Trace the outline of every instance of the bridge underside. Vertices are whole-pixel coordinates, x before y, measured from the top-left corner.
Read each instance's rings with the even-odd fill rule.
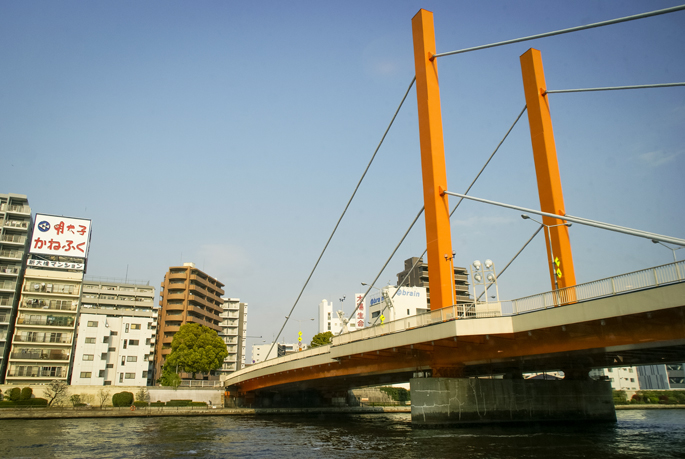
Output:
[[[522,372],[562,370],[570,375],[587,373],[591,368],[685,362],[685,283],[658,288],[510,317],[450,321],[369,339],[332,346],[328,352],[244,373],[227,381],[227,390],[233,393],[291,392],[312,389],[319,391],[342,391],[361,386],[406,382],[414,376],[457,378],[503,374],[507,377],[517,377]]]

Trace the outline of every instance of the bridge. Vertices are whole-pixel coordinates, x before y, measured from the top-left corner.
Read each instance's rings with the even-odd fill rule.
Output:
[[[235,405],[266,406],[282,404],[314,405],[343,399],[349,388],[410,381],[412,393],[412,421],[421,424],[446,424],[468,422],[567,420],[616,420],[609,381],[592,381],[587,375],[592,368],[645,364],[685,362],[685,261],[673,263],[583,284],[576,284],[568,227],[570,222],[683,246],[685,240],[566,215],[547,94],[582,90],[551,91],[546,88],[540,52],[532,48],[520,57],[526,103],[528,115],[541,210],[527,209],[452,192],[447,188],[437,66],[438,57],[683,10],[685,5],[655,12],[469,49],[439,54],[435,49],[432,13],[422,10],[412,19],[417,92],[424,198],[425,217],[431,303],[430,312],[335,336],[330,344],[257,364],[229,375],[225,381],[228,400]],[[454,304],[453,258],[448,195],[541,215],[545,234],[551,291],[511,301]],[[563,381],[524,381],[522,373],[561,369],[566,374]],[[684,82],[641,87],[685,86]],[[590,88],[590,90],[631,89],[638,87]]]

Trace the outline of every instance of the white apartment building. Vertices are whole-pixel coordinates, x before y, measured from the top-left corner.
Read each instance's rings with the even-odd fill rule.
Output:
[[[638,374],[636,367],[615,367],[613,368],[607,368],[599,370],[593,370],[592,375],[596,375],[598,371],[600,375],[606,376],[610,379],[612,388],[614,390],[640,390]]]
[[[343,321],[344,315],[343,311],[333,311],[333,303],[324,299],[319,303],[318,316],[318,333],[324,333],[330,331],[335,335],[340,334],[343,327]]]
[[[76,319],[81,291],[83,273],[42,269],[26,268],[18,311],[5,381],[10,384],[42,384],[56,379],[68,381],[68,375],[72,357],[72,345],[75,332]]]
[[[273,343],[267,343],[269,344],[252,345],[252,364],[254,364],[267,360],[292,353],[298,351],[298,344],[290,344],[286,343],[282,344],[277,344],[271,349]],[[303,350],[307,348],[307,346],[303,344]]]
[[[79,317],[71,380],[71,385],[154,385],[154,353],[157,329],[158,309],[154,306],[155,290],[148,282],[130,281],[119,282],[103,281],[92,278],[84,281],[81,310]]]
[[[224,360],[223,366],[217,371],[221,375],[226,375],[245,367],[246,344],[247,338],[248,304],[240,301],[238,298],[222,298],[223,302],[223,311],[220,315],[222,320],[220,324],[221,328],[219,335],[227,345],[228,356]]]

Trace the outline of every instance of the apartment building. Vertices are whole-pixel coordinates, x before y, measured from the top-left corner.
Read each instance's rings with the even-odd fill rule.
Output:
[[[39,384],[58,379],[68,381],[79,301],[81,290],[83,273],[26,268],[21,294],[6,376],[6,382],[10,384]]]
[[[20,289],[23,281],[24,267],[24,260],[29,240],[29,234],[31,226],[31,211],[27,197],[23,195],[11,193],[7,194],[0,194],[0,384],[4,382],[12,333],[20,296]]]
[[[103,279],[89,278],[84,281],[81,308],[79,315],[71,381],[71,385],[121,385],[152,386],[154,381],[154,354],[157,328],[158,308],[154,305],[155,289],[145,281],[115,281]]]
[[[40,384],[55,379],[69,381],[73,352],[73,348],[83,277],[86,267],[90,233],[90,220],[40,214],[36,214],[31,233],[25,272],[18,304],[15,326],[12,338],[12,346],[9,354],[5,382],[11,384]]]
[[[430,309],[430,295],[428,265],[424,260],[413,257],[404,261],[404,270],[397,274],[398,283],[398,287],[425,287],[427,294],[427,304]],[[454,282],[456,301],[457,304],[469,303],[473,302],[469,294],[469,286],[467,269],[462,267],[454,267]],[[416,267],[412,268],[416,262]]]
[[[221,298],[224,294],[223,283],[196,268],[194,263],[184,263],[183,266],[174,266],[169,268],[161,285],[160,298],[161,309],[158,324],[159,329],[157,342],[155,350],[155,374],[161,375],[161,368],[166,358],[171,352],[171,345],[174,335],[183,324],[190,323],[195,323],[206,326],[218,333],[222,332],[221,324],[224,300]]]
[[[238,298],[223,298],[223,311],[221,314],[221,329],[219,335],[227,345],[228,356],[224,360],[223,365],[219,371],[220,375],[226,375],[245,367],[246,344],[247,338],[247,316],[248,304],[240,301]]]

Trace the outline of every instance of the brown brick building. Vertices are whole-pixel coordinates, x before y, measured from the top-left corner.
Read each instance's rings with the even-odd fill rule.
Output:
[[[161,368],[166,358],[171,352],[171,343],[174,335],[184,323],[195,323],[204,325],[218,332],[222,331],[220,315],[223,311],[223,284],[195,267],[194,263],[184,263],[183,266],[170,267],[161,285],[160,298],[161,311],[159,317],[158,327],[159,331],[155,352],[155,378],[161,377]]]

